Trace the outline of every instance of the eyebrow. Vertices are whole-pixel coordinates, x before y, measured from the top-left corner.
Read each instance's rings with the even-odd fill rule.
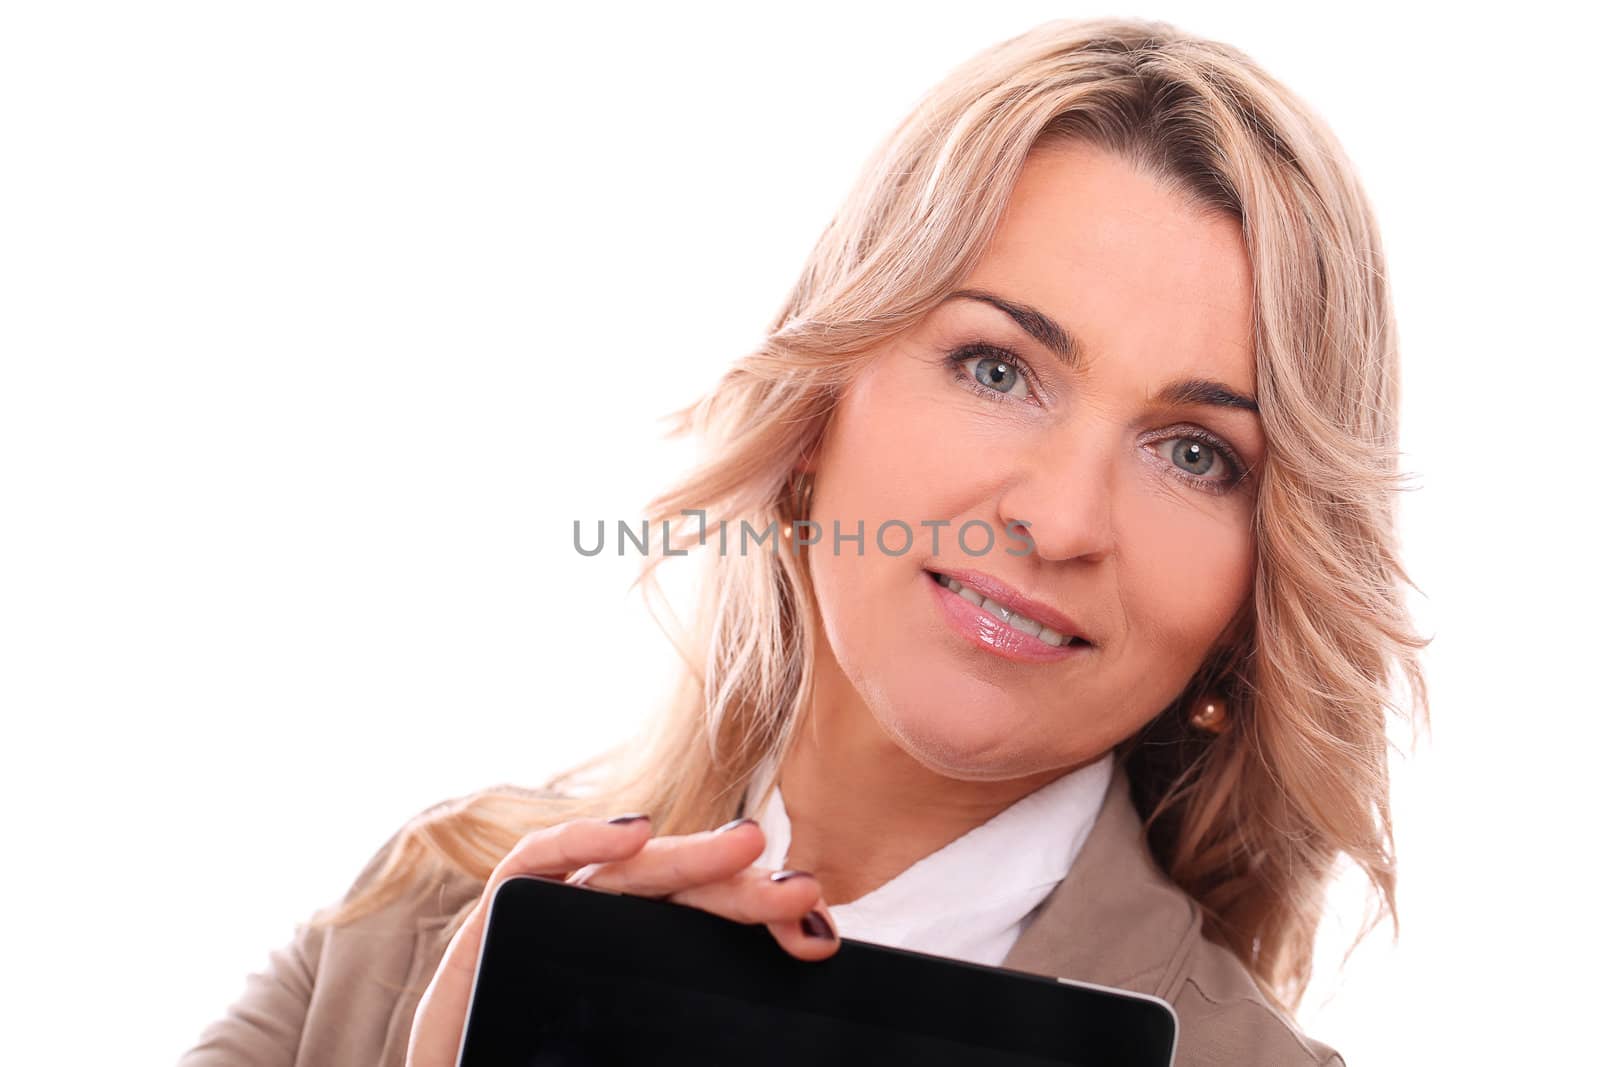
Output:
[[[1086,362],[1086,353],[1081,341],[1067,329],[1039,310],[982,290],[961,289],[945,299],[968,299],[988,304],[1002,311],[1029,335],[1057,356],[1070,370],[1081,370]],[[1192,378],[1169,383],[1153,399],[1171,405],[1203,405],[1240,409],[1259,414],[1259,408],[1255,399],[1215,380]]]

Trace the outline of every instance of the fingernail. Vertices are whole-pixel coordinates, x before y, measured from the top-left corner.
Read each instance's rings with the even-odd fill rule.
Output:
[[[800,924],[803,932],[808,937],[832,940],[836,938],[836,934],[825,916],[820,911],[814,910],[805,915]]]
[[[729,822],[718,828],[715,833],[723,833],[737,828],[746,824],[756,825],[756,820],[752,818],[741,818]]]
[[[772,873],[770,877],[771,882],[780,883],[796,878],[809,878],[814,879],[815,876],[810,872],[796,869],[787,869]]]
[[[618,825],[625,825],[641,821],[648,821],[650,817],[647,813],[633,813],[614,817],[607,820],[607,824]]]

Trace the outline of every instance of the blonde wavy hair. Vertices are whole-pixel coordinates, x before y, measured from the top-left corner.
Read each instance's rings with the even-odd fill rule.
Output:
[[[1205,212],[1224,212],[1241,223],[1253,271],[1258,403],[1268,446],[1253,523],[1258,561],[1248,626],[1232,628],[1180,698],[1118,747],[1157,862],[1202,908],[1205,935],[1233,951],[1267,994],[1292,1013],[1307,987],[1324,895],[1342,854],[1366,873],[1377,903],[1357,941],[1389,915],[1398,929],[1387,763],[1389,718],[1428,717],[1418,637],[1405,608],[1396,532],[1398,377],[1396,333],[1378,228],[1352,167],[1323,121],[1240,51],[1154,21],[1106,18],[1049,22],[979,53],[933,88],[877,150],[815,248],[760,347],[737,360],[705,398],[673,414],[672,432],[700,434],[709,458],[646,509],[653,526],[695,510],[760,531],[796,519],[791,475],[863,363],[955,289],[986,248],[1029,150],[1042,142],[1076,138],[1123,156]],[[580,815],[649,811],[660,834],[696,831],[731,819],[761,762],[782,757],[811,700],[815,606],[805,556],[783,551],[703,555],[699,605],[690,627],[662,624],[686,663],[679,683],[650,729],[633,744],[559,777],[543,790],[500,785],[433,807],[401,829],[365,886],[315,921],[345,923],[450,870],[481,880],[527,831]],[[1223,693],[1236,727],[1211,740],[1186,727],[1185,709],[1202,693]],[[637,580],[658,623],[660,554],[648,556]],[[1396,700],[1396,680],[1408,683],[1409,705]],[[593,789],[569,787],[598,769]]]

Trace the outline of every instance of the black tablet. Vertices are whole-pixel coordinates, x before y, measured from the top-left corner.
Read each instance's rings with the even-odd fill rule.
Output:
[[[787,955],[762,925],[743,925],[689,907],[532,877],[515,877],[504,882],[493,898],[478,963],[458,1065],[464,1067],[553,1067],[557,1065],[827,1065],[885,1063],[939,1067],[1171,1067],[1177,1022],[1168,1004],[1150,996],[977,965],[845,939],[834,957],[809,963]]]

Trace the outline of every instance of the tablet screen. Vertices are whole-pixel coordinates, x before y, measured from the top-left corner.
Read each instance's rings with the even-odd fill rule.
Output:
[[[462,1045],[461,1067],[672,1064],[723,1065],[887,1062],[891,1056],[925,1067],[1170,1067],[1176,1026],[1170,1007],[1155,998],[954,961],[845,939],[835,956],[819,963],[796,960],[780,949],[764,926],[738,924],[693,908],[521,876],[503,883],[492,902]]]

